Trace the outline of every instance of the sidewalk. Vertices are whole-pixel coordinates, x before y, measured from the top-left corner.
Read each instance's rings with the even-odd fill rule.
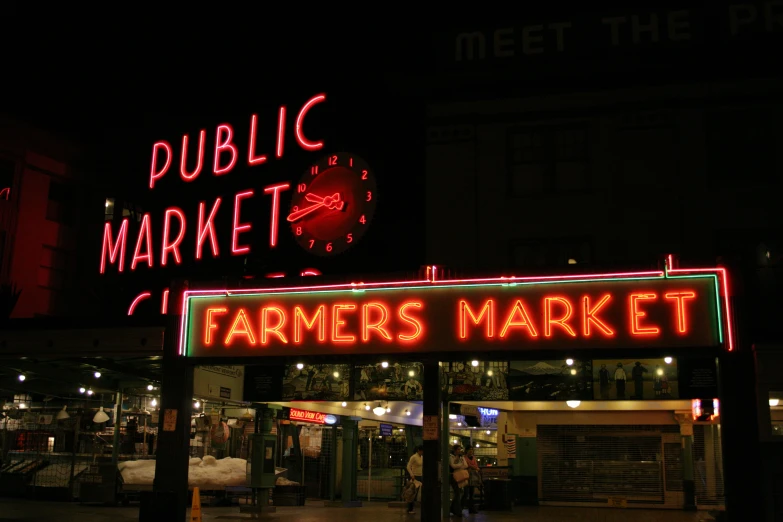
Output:
[[[636,522],[708,522],[714,520],[705,512],[687,512],[664,510],[654,510],[539,507],[516,507],[513,513],[490,512],[462,517],[465,522],[521,521],[530,522],[625,522],[632,520]],[[360,508],[325,508],[322,503],[313,502],[304,507],[279,507],[276,514],[269,514],[253,519],[250,515],[240,514],[238,507],[203,507],[203,522],[216,521],[268,520],[307,522],[342,522],[346,520],[370,520],[374,522],[418,522],[422,519],[419,512],[415,515],[407,515],[403,509],[387,507],[386,503],[369,503]],[[122,522],[138,520],[138,507],[118,507],[84,506],[71,503],[37,502],[0,499],[0,521],[7,522]]]

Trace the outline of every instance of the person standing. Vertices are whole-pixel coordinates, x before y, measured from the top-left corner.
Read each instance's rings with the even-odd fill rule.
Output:
[[[608,369],[606,368],[606,364],[602,364],[599,373],[599,383],[600,395],[602,399],[609,399],[609,390],[610,386],[609,381],[610,377]]]
[[[617,394],[617,398],[620,399],[625,398],[625,390],[627,377],[626,373],[623,368],[623,364],[620,362],[618,362],[614,377],[615,381]]]
[[[470,514],[476,514],[474,499],[475,487],[482,487],[482,482],[481,475],[478,463],[475,457],[473,448],[469,448],[466,453],[465,458],[467,465],[468,463],[469,480],[466,497],[467,501],[467,506]]]
[[[634,382],[635,389],[634,398],[639,400],[643,399],[644,389],[644,373],[649,372],[646,368],[642,366],[641,362],[637,361],[632,371],[632,378]]]
[[[469,483],[469,478],[468,465],[463,455],[463,447],[459,444],[455,444],[452,448],[449,463],[451,472],[450,481],[453,493],[453,498],[451,502],[449,511],[451,515],[462,517],[462,503],[464,492],[464,487]]]
[[[406,468],[410,477],[410,480],[414,481],[416,489],[414,497],[408,504],[408,514],[415,514],[414,508],[421,485],[423,473],[423,446],[420,445],[416,447],[414,454],[410,458]]]

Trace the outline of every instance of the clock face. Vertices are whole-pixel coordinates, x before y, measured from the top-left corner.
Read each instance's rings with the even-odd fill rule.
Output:
[[[326,156],[310,167],[294,189],[290,212],[287,219],[297,243],[305,250],[315,255],[326,256],[338,254],[348,249],[364,235],[368,228],[376,207],[376,185],[374,176],[368,164],[362,159],[351,153],[343,152]]]

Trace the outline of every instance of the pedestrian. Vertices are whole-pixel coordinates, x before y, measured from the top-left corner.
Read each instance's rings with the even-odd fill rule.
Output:
[[[618,399],[625,398],[625,392],[627,376],[624,370],[622,362],[618,362],[616,372],[615,370],[614,378],[616,386],[617,396]]]
[[[415,451],[410,458],[406,468],[408,472],[410,479],[414,486],[415,490],[412,496],[412,499],[408,500],[408,514],[414,514],[415,512],[414,508],[421,485],[423,473],[423,446],[420,445],[415,448]]]
[[[474,501],[474,497],[475,489],[482,486],[482,481],[481,474],[477,459],[475,457],[473,448],[469,448],[466,453],[465,458],[467,465],[468,463],[469,480],[466,497],[467,501],[467,506],[470,514],[476,514],[477,512]]]
[[[463,447],[459,444],[455,444],[452,448],[449,463],[451,471],[450,482],[453,493],[453,498],[450,505],[450,514],[456,516],[462,516],[462,504],[465,486],[469,484],[469,478],[468,465],[463,455]]]

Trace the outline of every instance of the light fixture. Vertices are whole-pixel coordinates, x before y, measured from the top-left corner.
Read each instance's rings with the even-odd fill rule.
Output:
[[[673,360],[673,358],[669,356],[668,356],[664,358],[664,362],[667,364],[671,364]]]
[[[95,373],[94,371],[94,376],[96,379],[101,377],[101,372],[97,371]]]
[[[199,401],[196,401],[194,404],[194,408],[196,409],[200,408],[201,405]]]
[[[412,370],[411,369],[408,373],[409,377],[413,377],[415,376],[415,372]]]
[[[575,369],[571,369],[570,372],[571,375],[575,375],[577,374],[577,370]]]
[[[27,407],[28,406],[24,403],[19,403],[18,406],[19,409],[26,409]]]
[[[577,260],[573,258],[569,258],[568,260],[568,264],[570,265],[574,265],[577,264]]]
[[[381,364],[382,368],[388,368],[389,364],[388,362],[384,361]]]
[[[479,361],[475,360],[473,360],[472,359],[471,364],[473,367],[477,367],[479,365]]]
[[[147,386],[147,390],[150,391],[152,391],[154,388],[152,384],[148,384]]]
[[[779,405],[780,401],[779,399],[775,398],[770,398],[769,401],[769,406],[772,407],[776,407]]]
[[[153,398],[151,402],[150,403],[152,407],[156,407],[157,405],[157,400]]]
[[[342,407],[346,407],[347,406],[347,402],[345,401],[344,400],[341,404]]]
[[[20,374],[18,375],[18,379],[20,382],[24,382],[26,380],[26,376],[24,374]]]
[[[661,376],[665,373],[664,372],[663,370],[659,368],[659,369],[656,370],[656,374],[659,376]]]
[[[411,412],[410,411],[406,409],[405,411],[405,415],[408,416],[412,415],[411,414]]]
[[[491,431],[490,430],[486,430],[486,434],[489,435],[491,435]]]
[[[364,406],[365,410],[368,411],[371,409],[369,405],[365,403]]]
[[[458,421],[457,426],[462,426],[462,424],[463,423],[459,422]]]
[[[387,413],[391,413],[391,409],[387,403],[387,406],[385,412]]]
[[[400,433],[401,432],[404,432],[404,428],[399,428]]]
[[[249,422],[253,420],[253,415],[249,412],[249,408],[246,408],[246,412],[242,415],[242,420],[246,422]]]
[[[70,416],[66,410],[66,405],[64,405],[61,411],[59,411],[56,417],[56,420],[64,420],[70,418]]]
[[[571,408],[576,408],[580,406],[581,402],[582,401],[576,400],[568,400],[570,401],[566,401],[567,406]]]
[[[382,416],[385,412],[386,414],[386,408],[384,408],[380,405],[379,405],[372,409],[374,414],[378,416]]]
[[[98,411],[93,418],[93,422],[96,423],[103,423],[108,421],[109,420],[109,416],[105,413],[103,407],[101,406]]]
[[[108,199],[105,202],[105,208],[108,208],[110,205],[110,203]]]
[[[478,448],[480,447],[480,444],[478,443],[477,442],[475,447]]]
[[[492,375],[493,377],[493,372],[492,370],[488,370],[487,373],[487,375],[491,377]]]
[[[86,393],[87,393],[88,396],[92,396],[94,394],[93,390],[89,389],[88,389]]]
[[[337,373],[336,370],[333,374],[333,375],[335,378],[339,378],[340,375],[338,371]]]
[[[298,370],[302,370],[304,368],[304,364],[302,363],[298,363],[296,366],[296,367]]]
[[[80,387],[79,389],[79,393],[82,394],[83,394],[87,391],[86,390],[84,387]]]
[[[572,366],[574,364],[574,360],[570,358],[568,358],[567,360],[566,358],[566,363],[568,366]]]
[[[449,419],[451,420],[455,420],[457,419],[457,415],[455,414],[449,414]]]

